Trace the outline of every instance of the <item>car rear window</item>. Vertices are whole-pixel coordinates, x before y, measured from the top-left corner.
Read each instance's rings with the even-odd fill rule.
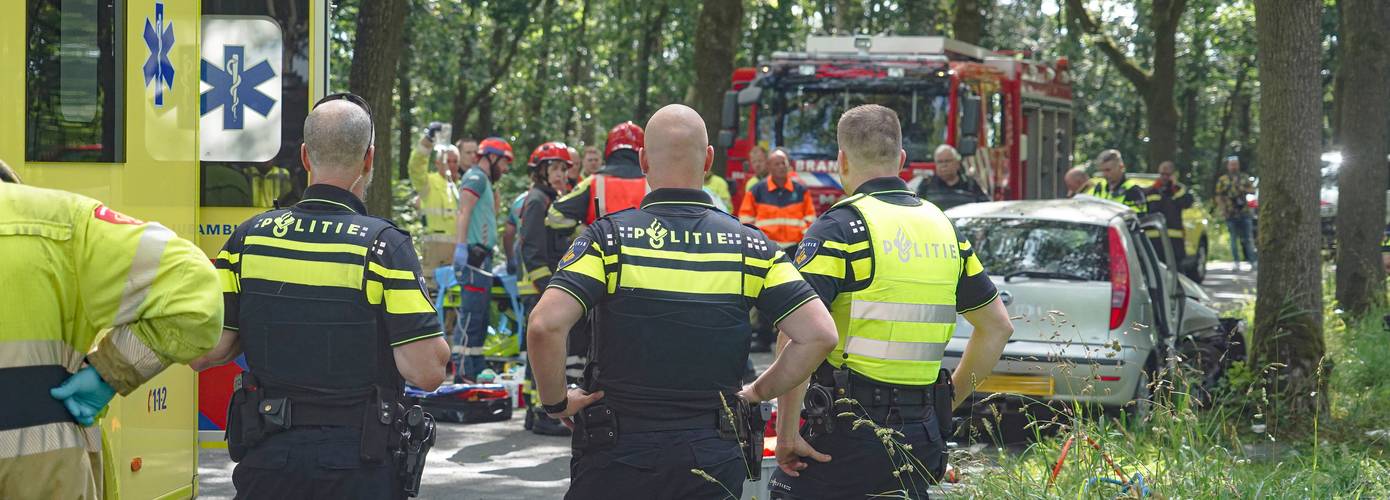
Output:
[[[957,229],[970,240],[977,256],[991,275],[1004,276],[1020,271],[1057,273],[1077,276],[1094,281],[1109,281],[1106,228],[1102,226],[1067,222],[1026,219],[962,218],[956,220]]]

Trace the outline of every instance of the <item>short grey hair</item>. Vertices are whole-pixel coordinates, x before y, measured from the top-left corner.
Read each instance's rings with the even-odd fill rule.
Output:
[[[875,104],[868,104],[855,107],[845,112],[840,119],[837,126],[837,138],[839,146],[852,161],[870,166],[900,166],[902,143],[901,125],[897,114],[891,109]]]
[[[949,153],[953,159],[957,160],[961,160],[963,158],[956,148],[948,144],[943,144],[935,149],[933,154],[933,158],[940,155],[944,152]]]
[[[1115,149],[1108,149],[1103,151],[1097,156],[1095,161],[1097,165],[1112,161],[1118,161],[1123,164],[1122,153]]]
[[[304,128],[304,140],[311,165],[316,168],[332,170],[352,169],[361,165],[372,140],[372,121],[364,108],[344,100],[334,100],[323,103],[311,111],[305,121]]]

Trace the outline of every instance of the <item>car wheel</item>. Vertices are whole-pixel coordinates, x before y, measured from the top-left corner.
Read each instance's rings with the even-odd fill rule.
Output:
[[[1123,407],[1123,418],[1126,425],[1133,428],[1147,422],[1151,417],[1154,399],[1153,385],[1154,375],[1157,369],[1155,360],[1151,357],[1140,374],[1136,384],[1132,401]]]
[[[1185,274],[1193,281],[1199,284],[1203,282],[1207,273],[1208,246],[1207,241],[1204,237],[1200,243],[1192,265]]]
[[[1185,336],[1179,342],[1177,349],[1180,360],[1176,382],[1192,400],[1195,406],[1208,407],[1212,399],[1212,394],[1224,372],[1224,349],[1216,343],[1222,339],[1218,330],[1214,339],[1196,335]]]

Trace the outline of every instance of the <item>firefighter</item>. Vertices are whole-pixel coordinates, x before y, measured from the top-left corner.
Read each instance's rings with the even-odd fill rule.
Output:
[[[1163,214],[1165,220],[1166,232],[1174,257],[1174,262],[1180,265],[1186,257],[1182,211],[1193,206],[1194,200],[1187,187],[1176,179],[1174,162],[1164,161],[1158,166],[1158,179],[1145,192],[1148,212]],[[1146,235],[1157,250],[1161,253],[1162,237],[1156,230],[1147,230]]]
[[[955,148],[949,145],[941,145],[934,151],[935,174],[921,182],[917,190],[918,197],[934,204],[943,211],[964,204],[990,201],[989,198],[975,181],[968,176],[962,175],[961,156]]]
[[[424,226],[418,239],[422,242],[423,257],[422,262],[427,281],[433,285],[434,278],[432,272],[436,268],[451,265],[454,246],[456,239],[458,200],[458,190],[455,183],[461,159],[457,146],[449,145],[439,152],[436,159],[436,176],[428,172],[428,161],[435,148],[434,134],[438,129],[431,125],[426,131],[411,154],[408,164],[408,170],[411,183],[419,197]]]
[[[472,166],[462,177],[459,187],[460,196],[453,263],[456,280],[461,287],[461,303],[453,335],[454,365],[456,369],[454,382],[473,381],[484,368],[485,362],[483,347],[489,323],[491,292],[493,277],[491,273],[493,252],[497,244],[497,200],[492,184],[506,174],[514,158],[511,145],[501,138],[493,137],[479,142],[477,150],[478,163]]]
[[[807,188],[789,175],[789,160],[786,151],[778,148],[769,155],[767,161],[767,178],[758,182],[742,199],[737,215],[742,223],[754,225],[764,232],[773,243],[785,250],[794,247],[800,240],[805,230],[816,218],[815,209]]]
[[[530,290],[544,290],[555,270],[556,265],[569,245],[568,234],[547,228],[544,222],[550,206],[566,184],[567,172],[573,170],[573,157],[561,142],[548,142],[538,147],[531,155],[528,164],[534,185],[525,195],[524,204],[519,208],[520,220],[519,258],[522,264],[520,286]],[[529,399],[530,404],[527,428],[538,434],[568,436],[570,431],[556,419],[551,418],[541,409],[534,391],[534,380],[528,365]],[[581,358],[587,351],[587,332],[580,323],[571,332],[568,343],[567,376],[571,382],[577,380],[582,368]],[[522,297],[522,304],[526,311],[533,310],[540,297],[534,292]]]
[[[280,197],[292,190],[291,174],[286,168],[266,164],[254,166],[248,173],[252,191],[252,206],[256,207],[267,208],[275,207]]]
[[[654,190],[644,198],[640,208],[612,214],[590,225],[568,250],[529,322],[530,350],[544,410],[575,425],[569,499],[649,498],[656,499],[720,499],[739,496],[748,472],[746,464],[756,467],[760,458],[740,459],[740,453],[761,455],[760,437],[741,450],[737,436],[750,436],[751,422],[731,415],[748,416],[748,406],[791,389],[809,373],[835,342],[830,317],[780,250],[757,231],[712,208],[700,185],[714,158],[702,119],[692,108],[672,104],[656,112],[648,123],[651,136],[640,157]],[[790,337],[780,356],[764,374],[740,392],[749,341],[748,309],[753,304],[774,315]],[[565,390],[565,336],[586,311],[595,315],[594,345],[586,371],[585,388]]]
[[[636,207],[648,190],[644,172],[638,163],[639,152],[644,145],[644,132],[641,127],[629,121],[618,124],[609,131],[605,149],[605,165],[593,175],[584,179],[569,193],[558,198],[551,206],[546,219],[547,226],[557,230],[574,231],[579,224],[588,225],[598,218],[624,209]]]
[[[1126,177],[1125,172],[1126,168],[1120,152],[1110,148],[1100,153],[1095,160],[1102,177],[1094,179],[1094,184],[1088,193],[1097,197],[1123,204],[1141,215],[1147,212],[1147,202],[1143,189],[1134,181]]]
[[[938,208],[917,198],[897,175],[906,159],[897,113],[878,105],[863,105],[847,111],[838,122],[839,162],[843,184],[855,194],[833,206],[812,226],[793,259],[822,302],[828,304],[839,334],[839,343],[812,377],[814,385],[791,390],[779,399],[780,415],[799,415],[806,401],[808,426],[798,430],[798,418],[778,419],[776,453],[779,469],[771,480],[773,499],[865,498],[876,493],[897,492],[904,498],[927,498],[927,484],[941,477],[946,467],[945,443],[951,432],[951,413],[971,392],[972,383],[990,374],[1013,330],[1003,304],[970,245]],[[943,351],[955,328],[958,313],[975,328],[954,377],[941,368]],[[875,426],[899,431],[896,439],[907,447],[893,450],[912,457],[890,456]],[[902,463],[915,463],[927,469],[902,470]],[[860,418],[873,420],[873,426],[855,422]]]
[[[0,498],[100,498],[103,489],[100,427],[92,426],[115,393],[126,395],[173,363],[188,363],[215,345],[222,319],[216,274],[205,255],[193,244],[157,223],[138,221],[107,208],[96,200],[65,192],[18,185],[19,177],[0,161],[0,277],[7,291],[0,307],[0,390],[4,396],[0,427]],[[100,330],[110,330],[92,349]]]
[[[402,498],[401,465],[391,453],[401,445],[397,427],[405,382],[432,391],[443,381],[449,351],[432,305],[428,300],[410,236],[389,221],[367,215],[363,199],[370,183],[373,155],[371,117],[364,100],[351,94],[334,94],[317,103],[305,120],[301,160],[315,181],[305,191],[305,198],[291,207],[262,213],[239,225],[215,260],[224,289],[225,327],[218,345],[194,366],[199,369],[225,364],[244,352],[249,370],[240,376],[229,411],[228,451],[237,465],[232,475],[238,498]]]

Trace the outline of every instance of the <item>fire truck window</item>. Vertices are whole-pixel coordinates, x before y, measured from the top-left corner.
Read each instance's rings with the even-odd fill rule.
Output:
[[[124,43],[124,22],[117,22],[124,9],[119,0],[29,0],[27,6],[27,24],[25,160],[37,162],[93,162],[116,163],[124,161],[123,142],[124,65],[120,56]]]
[[[934,149],[945,140],[949,101],[944,88],[932,87],[917,89],[800,89],[787,92],[779,143],[788,149],[796,158],[834,158],[837,153],[835,129],[839,117],[846,109],[865,104],[878,104],[892,109],[898,114],[903,126],[903,144],[910,160],[925,161],[930,158]]]
[[[986,112],[989,125],[987,132],[987,139],[986,143],[992,147],[1001,147],[1006,145],[1007,134],[1004,133],[1005,121],[1005,108],[1003,95],[999,93],[994,93],[989,95]]]

